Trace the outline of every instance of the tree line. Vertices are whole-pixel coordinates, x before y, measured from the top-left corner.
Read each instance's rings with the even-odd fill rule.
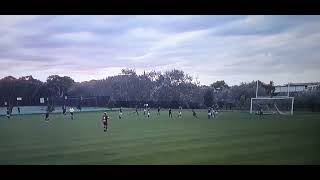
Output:
[[[256,81],[242,83],[239,85],[230,86],[222,80],[214,82],[210,85],[202,85],[190,75],[180,70],[175,69],[163,72],[157,71],[144,72],[143,74],[137,74],[134,69],[124,69],[117,75],[107,77],[104,79],[81,82],[76,82],[71,78],[67,76],[52,75],[47,78],[45,82],[35,79],[31,76],[26,76],[18,78],[8,76],[0,79],[0,87],[1,107],[4,101],[14,104],[16,103],[16,97],[23,97],[23,103],[26,105],[39,105],[39,98],[43,97],[51,99],[62,99],[66,96],[99,97],[110,97],[105,102],[99,103],[100,106],[117,107],[131,107],[140,106],[146,103],[153,107],[161,106],[165,108],[169,107],[174,108],[181,106],[184,108],[204,108],[209,107],[216,103],[220,108],[231,109],[247,109],[250,105],[250,98],[255,97]],[[299,95],[297,101],[306,104],[319,104],[319,89],[315,92],[307,94]],[[273,82],[266,83],[259,81],[259,96],[272,96],[274,93],[274,86]]]

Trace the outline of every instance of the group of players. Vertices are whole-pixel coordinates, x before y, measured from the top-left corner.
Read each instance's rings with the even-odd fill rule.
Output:
[[[217,109],[216,111],[214,107],[209,107],[208,110],[208,119],[211,119],[212,117],[212,119],[216,117],[217,117],[218,113]]]
[[[6,109],[6,116],[9,120],[12,114],[13,106],[7,106]],[[19,106],[17,107],[18,113],[19,115],[20,113],[20,107]]]
[[[104,131],[105,133],[108,129],[108,121],[110,118],[110,116],[106,113],[108,112],[104,112],[101,120],[103,125]],[[208,119],[214,118],[217,117],[218,112],[214,107],[210,107],[208,110]],[[143,114],[144,116],[149,118],[150,116],[150,107],[146,107],[146,105],[143,110]],[[182,108],[180,105],[178,113],[178,118],[182,118]],[[120,107],[119,112],[119,119],[122,119],[123,112],[122,107]],[[169,113],[169,118],[173,118],[172,111],[172,110],[170,107],[168,111]],[[198,118],[196,113],[194,109],[192,109],[192,113],[194,118]],[[139,115],[139,110],[138,106],[136,106],[135,111],[136,115],[140,116]],[[161,107],[158,107],[157,112],[157,116],[159,116],[160,115]]]
[[[149,118],[150,116],[150,107],[147,108],[146,106],[143,111],[143,115]],[[182,107],[180,106],[179,108],[179,112],[178,117],[181,118],[182,116]],[[174,117],[172,115],[172,111],[170,107],[169,110],[169,118],[170,118]],[[160,115],[161,107],[159,106],[157,110],[157,116],[158,116]],[[139,115],[139,111],[137,106],[136,105],[136,109],[135,111],[137,115]],[[120,109],[121,111],[121,108]]]
[[[102,118],[102,122],[104,129],[105,133],[107,131],[108,127],[108,121],[110,118],[110,116],[108,116],[107,112],[104,112]],[[212,107],[211,107],[209,108],[208,109],[208,119],[214,118],[217,116],[218,112]],[[146,117],[150,118],[150,107],[145,106],[143,110],[143,115]],[[50,109],[48,105],[45,115],[45,121],[48,122],[49,122]],[[75,119],[74,118],[74,108],[70,106],[69,111],[71,120]],[[12,111],[13,108],[7,107],[7,117],[10,118]],[[67,114],[67,110],[66,106],[62,106],[62,114],[66,116]],[[182,108],[180,105],[177,118],[182,118]],[[123,113],[122,107],[120,107],[119,112],[119,119],[122,119]],[[169,115],[169,118],[173,118],[173,115],[172,110],[170,107],[168,111]],[[157,116],[160,116],[161,109],[160,105],[157,109]],[[194,109],[192,109],[192,113],[194,118],[198,118],[196,113]],[[139,110],[138,106],[136,106],[135,111],[136,115],[140,116],[139,115]],[[19,115],[20,113],[20,107],[17,107],[18,111]]]
[[[13,108],[13,106],[7,106],[6,109],[6,116],[9,120],[10,119],[12,114]],[[45,116],[45,120],[48,121],[49,121],[50,109],[49,111],[50,107],[48,106],[46,110]],[[74,108],[72,107],[70,107],[69,110],[71,120],[73,120],[73,118]],[[67,110],[66,106],[62,106],[62,111],[63,115],[67,115]],[[22,113],[21,112],[19,105],[17,108],[18,114]]]
[[[73,120],[74,116],[74,108],[72,107],[70,107],[69,110],[71,120]],[[50,113],[49,108],[48,106],[45,116],[45,121],[48,122],[49,120],[49,115]],[[67,110],[66,106],[62,106],[62,114],[66,116],[67,114]]]

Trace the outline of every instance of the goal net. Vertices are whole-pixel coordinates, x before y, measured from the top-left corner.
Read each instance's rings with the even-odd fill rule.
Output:
[[[292,115],[293,113],[293,105],[294,101],[293,97],[258,97],[256,98],[252,98],[251,100],[250,113],[254,113],[259,114],[260,110],[262,113],[263,114],[269,114]]]
[[[82,107],[98,107],[97,101],[97,97],[67,97],[65,100],[65,105],[68,106],[76,107],[81,110]]]
[[[81,97],[80,100],[80,105],[84,107],[98,107],[97,100],[98,102],[97,97]]]

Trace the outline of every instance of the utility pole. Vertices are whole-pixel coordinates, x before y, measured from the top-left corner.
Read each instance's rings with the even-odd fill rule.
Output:
[[[256,93],[256,97],[257,99],[258,91],[258,81],[260,80],[257,80]]]

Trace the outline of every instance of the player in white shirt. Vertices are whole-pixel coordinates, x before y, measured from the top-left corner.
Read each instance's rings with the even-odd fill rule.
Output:
[[[123,118],[122,117],[122,107],[120,107],[119,112],[119,119]]]
[[[211,117],[212,119],[215,118],[215,111],[211,106]]]
[[[182,108],[183,107],[179,106],[179,112],[178,117],[181,118],[182,116]]]
[[[147,115],[149,119],[150,116],[150,108],[148,108],[148,110]]]
[[[71,117],[72,121],[73,119],[73,117],[74,109],[71,107],[69,110]]]

